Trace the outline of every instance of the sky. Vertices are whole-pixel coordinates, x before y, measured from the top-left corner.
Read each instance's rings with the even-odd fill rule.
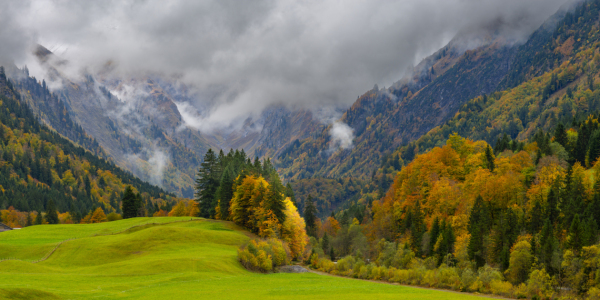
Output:
[[[82,70],[97,72],[110,63],[115,76],[133,77],[151,74],[174,78],[190,86],[195,93],[194,102],[183,106],[193,111],[188,115],[197,115],[196,125],[200,128],[209,124],[226,124],[257,114],[270,105],[281,104],[294,108],[348,107],[362,94],[377,84],[381,87],[390,85],[401,78],[411,67],[449,42],[457,33],[493,27],[510,41],[523,41],[568,0],[412,0],[394,1],[372,0],[310,0],[196,1],[178,0],[58,1],[6,1],[0,11],[0,59],[12,59],[20,66],[27,64],[33,75],[43,79],[44,74],[30,54],[33,45],[39,43],[70,62],[75,75]]]

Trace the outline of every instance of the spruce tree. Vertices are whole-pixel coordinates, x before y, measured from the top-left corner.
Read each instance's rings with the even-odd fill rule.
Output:
[[[231,171],[228,167],[223,173],[219,187],[220,212],[220,216],[219,216],[221,220],[229,220],[229,212],[230,202],[234,195],[233,190],[233,178],[231,175]]]
[[[304,218],[306,225],[306,230],[308,235],[311,236],[315,236],[315,226],[317,211],[316,207],[314,204],[313,199],[311,195],[308,195],[305,206],[304,211]]]
[[[41,225],[43,221],[42,220],[42,214],[41,212],[37,212],[36,218],[35,221],[35,225]]]
[[[31,217],[31,215],[28,211],[27,213],[26,226],[29,226],[33,225],[33,221]]]
[[[529,228],[530,233],[535,234],[539,231],[541,226],[542,226],[542,217],[543,213],[541,203],[537,200],[535,200],[533,208],[532,208],[530,213]]]
[[[469,219],[468,229],[471,236],[469,242],[467,250],[470,258],[475,260],[477,268],[481,267],[485,265],[484,248],[484,238],[488,232],[490,227],[490,221],[491,217],[487,206],[482,197],[478,196],[471,211]]]
[[[556,222],[557,221],[559,216],[558,203],[558,192],[556,192],[557,189],[555,184],[550,190],[549,194],[548,195],[546,206],[544,210],[544,215],[546,220],[549,220],[552,224]]]
[[[510,254],[510,250],[515,242],[520,232],[518,217],[512,209],[506,208],[500,215],[494,229],[495,232],[493,246],[493,255],[496,261],[501,262],[501,269],[504,270],[508,267],[508,258]]]
[[[450,254],[452,254],[454,250],[455,236],[452,228],[450,224],[443,221],[442,224],[442,229],[440,234],[441,238],[441,241],[437,252],[438,256],[438,265],[440,265],[445,258]]]
[[[584,229],[581,223],[580,218],[578,214],[576,214],[572,222],[568,232],[567,245],[568,248],[571,249],[576,253],[580,252],[584,244]]]
[[[429,248],[430,253],[433,252],[434,245],[436,244],[438,237],[440,233],[440,227],[439,218],[436,216],[434,220],[434,222],[430,231],[430,237]]]
[[[568,139],[566,131],[564,125],[561,123],[559,123],[556,128],[554,133],[555,141],[564,147],[564,148],[568,150]]]
[[[216,204],[216,194],[220,181],[220,176],[219,163],[215,154],[210,148],[206,154],[197,175],[195,189],[195,199],[199,204],[199,216],[201,217],[208,218],[214,216]],[[243,158],[245,161],[245,153]]]
[[[58,224],[59,222],[58,216],[55,204],[53,200],[49,200],[47,204],[46,212],[46,216],[45,216],[47,224]]]
[[[485,159],[487,164],[487,168],[491,171],[489,172],[493,172],[495,168],[495,164],[494,159],[493,152],[490,146],[488,145],[485,151]]]
[[[587,157],[588,167],[591,167],[596,161],[600,155],[600,130],[596,130],[592,132],[589,143],[589,148],[587,152]]]
[[[590,137],[589,127],[584,122],[580,128],[578,132],[578,137],[575,146],[572,151],[572,163],[579,162],[583,165],[585,165],[585,161],[589,143]]]
[[[326,252],[327,254],[329,247],[329,238],[327,234],[325,233],[322,239],[322,248],[325,254]]]
[[[426,229],[424,223],[423,217],[421,209],[420,203],[418,199],[413,210],[411,226],[410,228],[411,232],[411,242],[414,249],[417,255],[421,255],[422,241],[423,234]]]
[[[135,202],[135,208],[136,216],[139,217],[145,217],[145,215],[144,202],[142,198],[141,193],[137,193],[136,195]]]
[[[552,265],[552,258],[555,248],[555,240],[552,223],[550,219],[546,219],[540,235],[540,249],[538,252],[538,259],[540,263],[544,266],[549,274],[553,274],[554,272]]]
[[[277,218],[281,225],[285,220],[285,205],[283,195],[283,187],[277,174],[278,173],[274,173],[271,179],[271,183],[269,186],[266,197],[266,205],[265,209],[272,211]]]
[[[590,246],[595,244],[598,240],[597,238],[598,234],[597,225],[595,220],[593,217],[589,217],[582,222],[583,234],[582,241],[583,239],[583,246]]]
[[[261,163],[258,157],[255,157],[254,164],[253,163],[254,171],[258,174],[262,174],[262,168]]]
[[[331,261],[335,261],[335,255],[333,247],[331,247],[330,250],[330,255]]]
[[[137,217],[137,197],[135,193],[133,191],[131,186],[127,186],[123,195],[123,197],[121,201],[122,203],[122,207],[123,217],[124,219]]]

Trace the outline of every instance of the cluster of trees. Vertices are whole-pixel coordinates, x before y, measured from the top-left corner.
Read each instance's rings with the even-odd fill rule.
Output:
[[[182,199],[174,198],[170,201],[161,201],[160,199],[152,204],[145,205],[141,193],[137,192],[133,187],[127,186],[121,200],[120,214],[114,211],[106,212],[104,208],[98,206],[82,217],[78,218],[75,212],[71,211],[60,213],[57,209],[54,200],[49,200],[45,211],[39,211],[25,212],[17,210],[12,206],[7,209],[0,210],[0,221],[13,228],[20,228],[34,225],[47,224],[72,224],[77,223],[84,224],[97,223],[120,220],[124,218],[151,216],[157,217],[168,216],[190,216],[194,217],[198,215],[198,209],[195,201],[187,199]]]
[[[303,257],[307,240],[304,221],[300,216],[293,201],[294,195],[290,185],[284,186],[269,159],[264,160],[261,164],[257,157],[253,163],[243,151],[230,151],[226,156],[222,151],[217,155],[209,148],[198,172],[196,188],[196,194],[199,210],[199,216],[224,220],[232,220],[237,224],[245,227],[262,237],[275,237],[284,240],[290,249],[292,258],[296,259]]]
[[[528,141],[515,141],[504,135],[493,148],[484,141],[473,142],[454,133],[444,145],[418,156],[398,173],[387,195],[366,207],[362,219],[349,219],[350,209],[331,216],[323,222],[317,218],[313,223],[314,208],[307,204],[304,214],[313,249],[313,265],[326,271],[363,278],[371,278],[511,296],[547,297],[554,294],[595,295],[600,291],[599,277],[600,245],[600,190],[598,154],[593,154],[594,139],[582,131],[594,132],[598,122],[597,115],[591,115],[582,122],[574,122],[571,129],[560,125],[552,133],[538,132]],[[339,263],[335,266],[327,261],[350,255],[345,261],[354,266],[349,268]],[[481,277],[492,272],[494,280]],[[584,149],[579,157],[574,149]]]

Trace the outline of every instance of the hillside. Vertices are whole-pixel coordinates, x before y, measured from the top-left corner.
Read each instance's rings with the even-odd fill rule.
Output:
[[[551,131],[560,123],[568,125],[600,109],[597,80],[600,74],[600,58],[598,28],[598,15],[593,13],[600,7],[598,0],[578,7],[559,21],[558,28],[546,37],[547,42],[541,48],[546,49],[529,60],[532,64],[529,72],[521,77],[532,77],[515,87],[472,99],[465,103],[454,116],[443,124],[434,128],[414,142],[395,151],[392,156],[399,156],[405,161],[411,161],[415,153],[423,153],[436,146],[441,146],[453,131],[475,140],[484,140],[493,145],[505,134],[514,139],[523,140],[531,138],[540,129]],[[520,47],[520,52],[529,53],[534,44],[539,44],[539,37]],[[548,72],[536,71],[540,68],[550,68]]]
[[[107,213],[120,210],[119,200],[127,185],[132,185],[136,191],[141,193],[145,203],[150,207],[153,202],[171,199],[172,195],[135,177],[131,173],[124,171],[113,164],[74,144],[54,131],[41,124],[27,105],[19,100],[21,96],[4,74],[4,69],[0,67],[0,108],[0,151],[0,208],[5,209],[11,206],[20,211],[45,211],[49,201],[53,200],[59,212],[70,212],[70,216],[75,221],[84,216],[93,208],[102,207]],[[94,146],[93,139],[82,135],[82,141],[89,141],[89,145]],[[47,90],[42,92],[49,95]]]
[[[354,146],[349,149],[343,149],[333,152],[329,150],[332,145],[330,134],[331,125],[316,135],[290,145],[278,159],[276,165],[287,178],[300,179],[313,176],[330,177],[354,177],[364,179],[370,179],[373,171],[377,169],[391,157],[394,149],[419,138],[434,128],[452,119],[465,103],[476,97],[513,87],[553,69],[577,55],[581,48],[589,47],[598,38],[595,34],[597,17],[592,11],[578,7],[568,14],[563,10],[559,11],[544,24],[523,44],[512,44],[493,34],[484,37],[477,48],[465,50],[461,42],[462,36],[458,36],[448,45],[426,59],[416,68],[412,76],[401,80],[387,89],[374,88],[363,95],[346,111],[340,121],[347,123],[354,131]],[[575,42],[571,51],[571,41],[582,39],[586,42]]]
[[[6,284],[0,284],[0,297],[7,299],[35,298],[40,299],[88,299],[92,297],[128,299],[238,299],[242,298],[251,299],[329,299],[336,297],[359,299],[395,299],[400,295],[409,300],[440,298],[451,299],[475,299],[475,296],[381,284],[307,273],[301,274],[257,274],[246,271],[236,259],[236,249],[248,240],[246,233],[228,222],[175,218],[136,218],[106,223],[85,225],[46,225],[29,227],[21,230],[1,233],[0,246],[0,257],[14,257],[19,259],[0,261],[0,280]],[[35,263],[30,262],[40,259],[59,242],[67,239],[45,260]]]

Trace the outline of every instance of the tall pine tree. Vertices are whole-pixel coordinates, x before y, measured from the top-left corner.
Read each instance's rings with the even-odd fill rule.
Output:
[[[307,234],[311,236],[315,236],[315,226],[317,210],[315,205],[314,204],[313,199],[311,195],[308,195],[305,206],[304,211],[304,219],[306,224],[306,228]]]
[[[229,220],[229,212],[230,202],[233,197],[233,180],[230,168],[226,168],[221,179],[219,187],[219,194],[220,214],[219,218],[222,220]]]
[[[215,215],[216,199],[216,194],[220,181],[220,172],[219,163],[217,157],[213,151],[209,149],[206,154],[197,175],[195,190],[195,199],[199,204],[199,217],[209,218]]]
[[[47,204],[46,212],[46,216],[45,216],[47,224],[58,224],[59,222],[57,211],[55,204],[53,200],[49,200]]]

